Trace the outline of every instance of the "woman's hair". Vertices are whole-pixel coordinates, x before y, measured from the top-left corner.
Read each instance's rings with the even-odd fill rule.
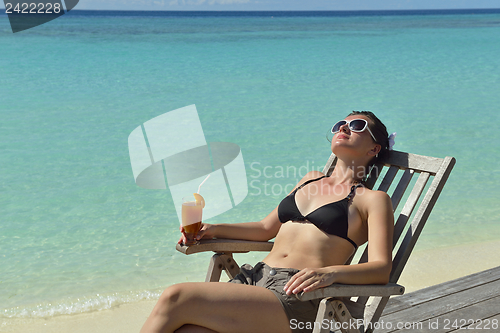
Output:
[[[369,120],[368,125],[372,133],[376,140],[375,142],[381,145],[381,150],[378,154],[378,157],[375,157],[369,164],[370,167],[377,163],[377,162],[381,160],[388,154],[389,148],[389,136],[386,127],[372,112],[368,111],[353,111],[347,116],[351,116],[360,115],[365,116],[371,120],[371,123]]]

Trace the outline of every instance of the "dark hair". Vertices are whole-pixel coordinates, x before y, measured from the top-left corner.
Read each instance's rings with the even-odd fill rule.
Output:
[[[376,158],[375,158],[370,162],[370,166],[375,164],[379,161],[383,159],[388,153],[389,149],[389,137],[386,126],[370,111],[352,111],[348,116],[360,115],[365,116],[372,121],[367,123],[376,140],[375,142],[381,145],[381,150]]]

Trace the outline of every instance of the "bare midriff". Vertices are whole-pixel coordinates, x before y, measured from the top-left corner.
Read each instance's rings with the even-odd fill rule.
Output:
[[[296,222],[290,221],[282,225],[275,239],[273,248],[263,261],[268,265],[272,267],[281,267],[301,269],[306,268],[317,268],[344,264],[354,252],[354,246],[348,241],[338,236],[326,234],[311,223],[307,222]]]

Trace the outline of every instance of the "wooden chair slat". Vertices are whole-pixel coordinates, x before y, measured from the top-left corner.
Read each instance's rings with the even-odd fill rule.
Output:
[[[434,175],[439,171],[442,164],[443,159],[426,156],[407,153],[402,152],[398,151],[391,151],[389,155],[385,161],[385,165],[395,165],[402,169],[413,169],[417,172],[428,172]]]
[[[413,176],[415,171],[410,169],[406,169],[391,197],[392,206],[394,211],[396,210],[409,184]]]
[[[394,179],[396,175],[399,170],[399,168],[395,166],[390,166],[384,178],[379,186],[378,190],[381,191],[387,192]]]
[[[427,182],[430,177],[430,174],[426,172],[421,173],[410,194],[395,224],[393,246],[395,246],[405,227],[409,218],[411,215],[424,189]]]
[[[370,175],[369,173],[368,178],[365,183],[365,184],[369,189],[373,189],[374,186],[379,176],[382,172],[382,170],[384,167],[384,165],[379,163],[380,164],[375,164],[375,165],[370,171]]]
[[[327,161],[327,162],[322,172],[324,173],[322,174],[329,176],[333,170],[336,164],[337,159],[335,155],[332,153]]]

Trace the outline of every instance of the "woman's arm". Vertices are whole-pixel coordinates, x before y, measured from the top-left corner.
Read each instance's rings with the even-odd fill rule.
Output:
[[[260,221],[256,222],[228,223],[214,224],[202,223],[201,229],[198,233],[196,238],[197,240],[219,238],[244,240],[257,241],[267,241],[275,237],[277,234],[281,225],[278,217],[277,206],[269,215]],[[181,225],[180,230],[182,234],[178,242],[180,244],[185,244],[187,240]]]
[[[389,277],[392,267],[392,244],[394,224],[392,205],[389,197],[386,193],[378,191],[371,191],[368,196],[362,198],[361,206],[367,215],[368,235],[368,262],[360,264],[332,266],[312,269],[308,268],[302,270],[291,278],[285,287],[286,294],[297,293],[303,291],[307,292],[319,288],[327,286],[333,283],[354,284],[385,284],[389,282]]]
[[[226,223],[218,224],[209,224],[203,223],[200,231],[198,234],[197,239],[207,239],[218,238],[235,239],[257,241],[268,241],[276,236],[281,226],[278,216],[278,207],[276,207],[270,214],[260,221],[256,222],[247,222],[230,224]],[[317,171],[311,171],[304,176],[295,187],[294,189],[301,184],[308,180],[322,176],[323,174]],[[186,240],[181,226],[181,232],[183,233],[178,243],[184,243]]]
[[[212,224],[208,229],[208,234],[209,238],[224,238],[239,239],[257,241],[268,241],[276,236],[280,228],[281,224],[278,218],[277,206],[269,215],[260,221],[256,222],[250,222],[230,224]],[[204,236],[205,234],[200,235]]]

